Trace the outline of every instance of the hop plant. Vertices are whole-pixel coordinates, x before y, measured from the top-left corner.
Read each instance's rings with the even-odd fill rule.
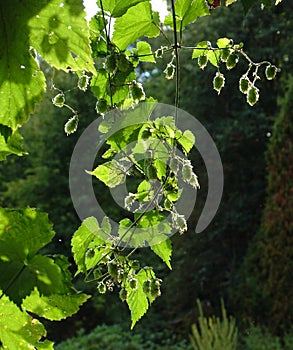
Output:
[[[190,181],[189,179],[189,183],[192,187],[196,188],[200,188],[200,187],[197,176],[193,173],[192,174]]]
[[[171,171],[175,174],[177,174],[177,173],[179,169],[179,163],[177,158],[173,157],[171,158],[170,159],[169,166]]]
[[[133,79],[132,86],[131,84],[130,90],[133,100],[137,101],[144,100],[145,98],[145,94],[141,83],[139,83],[134,80]]]
[[[104,99],[102,98],[98,100],[96,104],[96,112],[102,115],[106,113],[108,109],[107,101]]]
[[[248,78],[246,77],[248,76],[242,76],[239,81],[239,90],[244,94],[246,94],[251,83],[250,82]]]
[[[128,295],[128,291],[124,288],[122,288],[119,293],[119,296],[122,301],[125,301],[127,299]]]
[[[170,80],[174,78],[175,70],[175,65],[171,62],[170,61],[167,65],[165,71],[164,69],[165,77]]]
[[[269,65],[266,67],[265,74],[267,79],[270,80],[271,80],[275,78],[277,73],[277,67],[273,65]]]
[[[203,56],[199,56],[198,59],[198,66],[202,69],[203,69],[207,66],[208,60],[208,59],[207,55],[201,55]]]
[[[129,280],[129,285],[132,290],[136,290],[138,286],[138,281],[135,277],[131,277]]]
[[[142,289],[143,287],[143,292],[146,294],[150,293],[151,289],[151,283],[152,283],[150,279],[148,279],[144,281],[143,284]]]
[[[119,283],[126,279],[128,275],[128,272],[123,269],[124,268],[119,268],[117,272],[117,280]]]
[[[225,48],[221,50],[221,57],[220,57],[222,62],[227,62],[228,58],[230,54],[230,50],[229,48]]]
[[[259,91],[254,85],[250,86],[247,92],[247,101],[250,106],[253,106],[259,99]]]
[[[108,56],[107,56],[105,60],[105,69],[106,69],[108,73],[112,73],[116,70],[117,66],[117,62],[116,55],[112,54]]]
[[[161,295],[160,287],[161,283],[159,279],[154,279],[152,280],[151,281],[150,290],[151,296],[155,298]]]
[[[215,76],[213,80],[213,87],[218,93],[219,95],[221,91],[225,84],[225,78],[223,74],[218,71]]]
[[[63,93],[60,93],[56,95],[52,100],[52,102],[55,106],[60,108],[63,107],[63,106],[65,102],[65,97]]]
[[[177,229],[178,230],[180,234],[183,234],[186,230],[187,232],[187,225],[186,220],[184,216],[185,215],[181,215],[176,212],[172,212],[172,224],[173,228]]]
[[[123,54],[122,54],[118,56],[117,62],[117,66],[120,71],[125,72],[129,69],[130,62],[129,61],[125,55]]]
[[[93,272],[94,279],[99,279],[102,275],[101,269],[100,268],[96,268]]]
[[[131,268],[134,270],[139,270],[140,268],[140,264],[138,260],[135,260],[131,261]]]
[[[161,46],[160,48],[155,51],[155,57],[158,58],[162,58],[164,53],[164,50],[168,47],[164,46]]]
[[[77,130],[78,124],[78,115],[75,115],[67,121],[64,127],[64,130],[67,136],[73,133]]]
[[[78,88],[83,91],[86,91],[87,88],[89,83],[89,78],[90,80],[89,76],[85,75],[83,75],[79,78],[78,83]]]
[[[230,70],[234,68],[238,62],[239,58],[237,54],[234,53],[230,53],[228,57],[226,62],[226,66],[228,70]]]
[[[182,175],[183,179],[185,182],[189,182],[190,178],[191,179],[193,171],[192,172],[192,168],[191,165],[187,163],[188,164],[184,164],[182,168]]]
[[[86,258],[90,259],[94,257],[95,255],[95,250],[92,248],[88,248],[90,249],[87,249],[85,256],[86,254]]]
[[[118,267],[117,263],[113,260],[107,263],[108,273],[109,273],[111,277],[116,278],[118,275]]]
[[[98,283],[97,288],[99,293],[101,294],[105,294],[107,289],[107,288],[104,282],[102,281]]]

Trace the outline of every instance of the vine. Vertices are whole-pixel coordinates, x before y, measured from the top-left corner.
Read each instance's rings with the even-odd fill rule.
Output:
[[[187,231],[187,219],[177,207],[183,192],[183,182],[190,190],[199,188],[198,180],[188,155],[195,143],[195,138],[191,130],[181,130],[178,124],[178,112],[180,93],[180,50],[192,50],[191,58],[196,60],[203,70],[209,62],[217,69],[212,85],[219,94],[225,85],[225,77],[221,68],[224,64],[228,70],[235,68],[241,56],[248,62],[247,72],[239,79],[239,88],[251,106],[259,100],[259,90],[256,85],[260,77],[260,68],[265,67],[265,76],[269,81],[276,76],[277,68],[268,61],[253,62],[240,44],[235,45],[231,39],[221,37],[214,48],[208,40],[192,46],[184,46],[182,33],[186,26],[209,14],[211,10],[219,5],[219,1],[185,0],[171,1],[171,14],[161,23],[157,12],[152,11],[150,2],[145,0],[112,1],[99,0],[100,9],[87,26],[81,1],[73,0],[64,3],[56,0],[44,4],[34,0],[27,4],[13,0],[8,3],[0,3],[0,15],[2,19],[0,35],[5,47],[0,58],[1,72],[0,100],[3,111],[0,121],[0,161],[10,154],[23,155],[19,127],[27,121],[37,102],[42,99],[45,89],[45,80],[39,64],[41,56],[53,68],[76,73],[78,79],[76,88],[86,92],[90,89],[97,99],[95,110],[102,119],[98,130],[103,136],[108,148],[102,157],[106,161],[87,173],[101,180],[109,188],[114,188],[126,182],[127,177],[136,176],[139,182],[134,193],[130,192],[124,197],[124,205],[132,214],[131,218],[125,218],[120,221],[116,230],[107,216],[100,223],[93,217],[86,218],[72,237],[72,250],[78,273],[84,274],[86,282],[95,282],[99,293],[118,289],[120,299],[128,304],[131,314],[131,329],[161,293],[161,280],[150,266],[145,266],[134,257],[138,248],[148,246],[171,269],[172,244],[171,237],[176,231],[182,234]],[[2,347],[12,349],[53,349],[53,344],[45,339],[46,331],[38,319],[60,320],[74,314],[89,296],[78,292],[74,289],[67,259],[63,256],[44,256],[39,252],[55,235],[46,215],[30,208],[11,210],[0,208],[0,338]],[[140,79],[138,65],[144,62],[152,63],[171,52],[171,59],[164,71],[167,80],[175,79],[175,115],[151,115],[157,103],[153,98],[146,96]],[[66,103],[66,93],[53,84],[51,88],[57,93],[52,100],[54,107],[67,109],[73,114],[63,128],[68,136],[78,128],[78,110]],[[141,37],[154,38],[161,34],[167,44],[154,51],[149,41],[142,41]],[[145,112],[142,116],[137,112],[142,104]],[[173,43],[168,36],[170,30],[173,34]],[[115,19],[114,30],[111,35],[113,19]]]
[[[225,84],[225,77],[220,66],[225,65],[227,70],[235,68],[241,56],[248,62],[247,72],[239,79],[239,90],[246,95],[248,103],[252,106],[259,100],[259,91],[255,83],[260,79],[259,72],[261,67],[265,65],[265,75],[268,80],[274,79],[278,69],[268,61],[253,62],[243,48],[243,44],[234,44],[232,39],[219,38],[215,47],[208,41],[203,41],[194,46],[184,46],[182,33],[186,25],[196,21],[200,17],[208,15],[210,10],[205,0],[190,2],[180,0],[171,2],[171,14],[165,19],[164,26],[158,22],[158,14],[153,12],[148,2],[141,2],[119,12],[119,6],[100,0],[100,10],[91,21],[90,26],[99,30],[99,36],[92,38],[93,51],[98,60],[97,76],[92,78],[90,84],[92,92],[97,98],[96,111],[105,118],[100,125],[100,132],[105,134],[104,139],[109,148],[102,156],[107,161],[88,173],[97,178],[110,188],[114,188],[126,182],[126,177],[135,176],[140,180],[135,193],[129,192],[124,199],[124,207],[133,214],[133,219],[125,218],[119,222],[118,232],[111,226],[109,218],[105,217],[100,225],[95,218],[90,218],[93,232],[88,232],[88,225],[85,221],[74,235],[72,242],[75,261],[78,266],[83,265],[78,271],[86,274],[86,281],[96,282],[98,291],[103,294],[118,287],[120,299],[126,301],[131,312],[132,327],[147,310],[149,306],[160,294],[161,280],[156,277],[152,268],[148,266],[143,267],[139,261],[130,259],[138,248],[148,246],[171,268],[171,259],[172,249],[171,236],[176,231],[182,234],[187,230],[187,219],[177,208],[177,203],[181,196],[183,189],[179,184],[180,180],[195,189],[200,187],[188,155],[195,142],[195,137],[190,130],[181,131],[177,125],[180,90],[180,50],[192,51],[191,58],[196,60],[202,70],[210,63],[217,69],[213,81],[213,87],[219,95]],[[171,54],[171,58],[164,71],[167,80],[175,79],[175,115],[151,118],[151,109],[143,119],[129,125],[125,121],[136,118],[136,105],[140,102],[156,102],[146,97],[136,69],[139,62],[154,62],[166,54]],[[161,34],[167,44],[153,52],[150,42],[140,41],[141,36],[153,37]],[[108,26],[113,16],[115,20],[114,31],[110,39]],[[85,235],[90,238],[81,253],[80,245]],[[173,31],[173,44],[169,39],[166,31]],[[178,148],[182,152],[181,156],[175,153]],[[141,22],[146,22],[141,33]],[[138,22],[138,13],[142,14]]]

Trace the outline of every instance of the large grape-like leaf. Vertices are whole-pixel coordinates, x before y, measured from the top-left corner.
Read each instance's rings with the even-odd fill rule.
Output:
[[[91,52],[89,36],[89,28],[85,18],[86,14],[83,6],[82,1],[71,0],[67,0],[63,2],[59,0],[52,0],[49,2],[46,0],[35,0],[30,2],[26,7],[31,13],[36,3],[45,4],[36,16],[32,16],[28,22],[30,43],[43,57],[49,64],[59,69],[68,70],[68,69],[76,71],[81,70],[86,70],[95,73]]]
[[[79,308],[89,297],[88,295],[80,293],[80,294],[53,294],[49,296],[41,296],[38,290],[35,288],[29,296],[25,298],[22,304],[22,309],[23,309],[50,320],[60,320],[68,317],[76,313],[79,309]]]
[[[25,312],[23,312],[5,295],[0,291],[1,298],[0,301],[0,340],[4,349],[15,350],[23,350],[36,349],[40,350],[42,349],[53,350],[53,343],[47,340],[43,341],[46,335],[46,331],[43,325],[38,320],[33,318]]]
[[[0,103],[1,107],[0,118],[0,124],[9,127],[14,131],[25,122],[33,111],[37,102],[41,99],[45,90],[45,79],[43,73],[39,70],[38,61],[34,48],[53,66],[65,70],[87,70],[95,73],[91,52],[89,37],[89,30],[83,9],[82,1],[70,0],[62,2],[58,0],[35,0],[27,1],[12,0],[0,2],[0,39],[2,46],[0,58]]]
[[[209,14],[209,12],[206,0],[177,0],[175,4],[176,22],[176,26],[177,32],[184,28],[188,24],[194,22],[198,18]],[[173,19],[171,14],[166,17],[164,23],[166,25],[173,27]]]
[[[47,215],[31,208],[15,210],[0,208],[0,288],[15,302],[20,305],[23,298],[30,294],[36,285],[41,294],[48,295],[55,293],[61,294],[70,291],[70,283],[66,270],[69,266],[65,266],[63,259],[45,256],[38,254],[39,250],[52,240],[54,234],[51,223],[48,220]]]
[[[151,6],[149,2],[142,2],[135,6],[130,8],[123,16],[115,20],[113,38],[113,42],[122,50],[126,49],[128,45],[132,44],[134,41],[143,36],[152,37],[158,36],[160,32],[158,27],[159,21],[159,14],[156,12],[152,12]]]
[[[14,0],[9,1],[0,1],[0,40],[2,45],[0,59],[0,103],[1,107],[0,124],[10,127],[14,130],[26,121],[29,117],[29,115],[34,109],[35,104],[41,99],[45,90],[45,80],[42,72],[39,71],[38,65],[30,53],[29,31],[28,24],[29,18],[36,15],[44,4],[37,4],[37,1],[31,1],[35,5],[30,11],[26,9],[27,1],[26,3]]]
[[[129,1],[121,0],[102,0],[103,9],[110,12],[112,17],[119,17],[123,15],[128,9],[137,4],[146,1],[150,1],[148,0],[127,0]],[[98,0],[97,3],[99,6],[101,0]]]

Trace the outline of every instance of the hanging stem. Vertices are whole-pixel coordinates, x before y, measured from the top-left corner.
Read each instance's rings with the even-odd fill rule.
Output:
[[[176,18],[174,0],[171,0],[172,11],[172,15],[174,31],[173,30],[174,38],[174,46],[173,44],[174,49],[176,66],[176,82],[175,101],[175,109],[176,107],[175,116],[175,124],[177,121],[177,109],[179,106],[179,98],[180,78],[180,69],[179,54],[179,50],[180,46],[178,43],[177,33]]]
[[[102,12],[102,15],[104,23],[104,28],[106,37],[107,45],[107,53],[109,50],[110,44],[110,40],[108,30],[107,32],[107,27],[104,10],[102,0],[100,0],[99,3],[100,3],[100,7]],[[107,74],[108,80],[110,87],[110,102],[112,108],[113,106],[113,102],[112,85],[111,76],[109,72]],[[109,26],[110,28],[110,25]]]

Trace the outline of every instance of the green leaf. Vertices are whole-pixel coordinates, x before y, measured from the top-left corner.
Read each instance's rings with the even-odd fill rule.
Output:
[[[151,303],[154,299],[146,295],[143,290],[143,285],[144,281],[151,277],[155,277],[153,271],[150,272],[151,276],[148,275],[146,271],[142,269],[139,273],[134,276],[137,280],[137,287],[134,291],[129,285],[129,283],[126,284],[126,288],[128,295],[126,301],[130,310],[132,323],[131,324],[131,330],[137,322],[147,311],[149,307],[149,303]]]
[[[152,188],[152,186],[150,182],[146,180],[143,180],[139,185],[137,189],[137,192],[136,197],[138,201],[142,201],[146,200],[147,201],[151,199],[154,194],[155,193],[151,190]]]
[[[29,208],[16,210],[0,208],[0,261],[8,262],[25,261],[25,259],[32,257],[45,245],[51,241],[55,233],[52,229],[52,225],[48,220],[48,215],[37,210]]]
[[[137,225],[141,232],[144,232],[144,239],[150,244],[152,244],[152,242],[159,242],[157,241],[162,239],[161,238],[163,234],[170,234],[172,231],[171,227],[169,223],[166,219],[165,216],[156,210],[150,210],[144,214],[138,222]]]
[[[217,40],[217,44],[218,48],[225,48],[230,47],[231,41],[230,39],[226,38],[220,38]]]
[[[177,31],[181,31],[186,25],[191,23],[195,21],[198,17],[209,15],[209,11],[206,0],[177,0],[175,4],[176,21],[176,25]],[[173,22],[172,13],[165,18],[164,24],[173,27]]]
[[[221,52],[220,50],[209,50],[208,54],[207,55],[209,62],[216,67],[220,66],[219,65],[220,60]]]
[[[99,99],[105,99],[108,104],[114,103],[118,106],[122,104],[127,97],[129,93],[129,89],[127,84],[133,81],[136,77],[133,65],[129,64],[126,71],[120,72],[122,71],[118,71],[112,79],[113,87],[110,95],[109,77],[107,71],[104,69],[99,69],[97,75],[91,79],[91,89],[94,95]],[[112,93],[112,99],[110,98]]]
[[[0,100],[1,110],[0,123],[9,127],[14,130],[27,121],[31,112],[33,112],[35,105],[43,96],[45,89],[45,81],[43,73],[39,71],[38,65],[30,53],[29,30],[27,23],[30,17],[45,5],[33,0],[34,11],[29,11],[31,4],[25,4],[15,0],[7,2],[0,2],[0,9],[1,18],[0,31],[0,40],[2,44],[2,48],[0,58],[0,79],[1,83],[0,92]]]
[[[101,257],[102,253],[98,254],[95,254],[94,259],[86,259],[86,254],[89,248],[97,247],[104,244],[107,237],[103,231],[100,227],[95,217],[89,217],[83,221],[81,225],[78,229],[74,234],[71,243],[74,260],[78,268],[76,275],[81,272],[86,273],[86,271],[96,265],[96,264]]]
[[[41,296],[36,287],[31,294],[23,300],[22,309],[33,313],[39,316],[53,321],[53,320],[57,321],[68,317],[74,314],[78,311],[80,306],[90,297],[85,294],[67,294],[63,295],[57,294],[53,294],[47,297],[45,296]]]
[[[93,175],[106,184],[107,187],[113,188],[125,182],[126,178],[126,175],[120,164],[115,160],[113,160],[100,165],[95,169],[91,172],[87,171],[89,174]]]
[[[208,51],[208,47],[211,45],[209,41],[203,41],[198,43],[195,49],[193,49],[192,58],[193,59],[197,58],[201,56],[207,55]]]
[[[121,240],[122,241],[128,245],[132,246],[133,247],[141,247],[145,245],[145,233],[140,230],[138,231],[131,221],[130,219],[126,218],[121,220],[120,219],[118,234]]]
[[[40,255],[35,255],[33,258],[22,261],[12,261],[0,263],[0,287],[7,290],[6,294],[8,294],[11,299],[18,304],[20,304],[22,299],[29,295],[36,285],[42,294],[47,295],[57,292],[60,293],[66,292],[66,284],[64,286],[63,273],[60,267],[51,258]]]
[[[59,0],[44,1],[34,0],[23,6],[24,10],[30,12],[31,17],[28,22],[30,43],[42,56],[48,63],[58,69],[78,71],[79,70],[84,70],[95,73],[94,64],[91,55],[91,50],[89,36],[89,29],[88,24],[85,18],[86,14],[82,2],[74,0],[69,0],[62,2]],[[37,3],[41,3],[44,7],[33,16],[35,9]],[[19,6],[16,11],[20,11]]]
[[[149,2],[143,2],[129,9],[123,16],[119,18],[115,21],[113,37],[113,42],[122,50],[126,49],[132,43],[139,38],[143,36],[151,37],[155,37],[159,35],[160,31],[157,25],[159,22],[159,16],[157,12],[152,12],[151,6]]]
[[[171,261],[172,249],[172,244],[170,239],[164,239],[167,237],[164,237],[162,241],[160,243],[154,244],[150,244],[150,246],[151,250],[161,258],[166,264],[169,268],[170,270],[172,269],[170,261]]]
[[[117,152],[123,150],[125,153],[127,145],[130,145],[137,140],[139,131],[143,125],[139,124],[134,124],[119,130],[111,136],[107,138],[107,143],[113,150]]]
[[[42,295],[58,294],[67,293],[71,290],[71,277],[68,270],[69,263],[61,256],[50,257],[37,254],[38,251],[51,241],[54,235],[52,229],[52,225],[48,220],[47,214],[29,208],[21,210],[4,209],[0,208],[0,288],[15,302],[20,305],[22,300],[36,287]]]
[[[0,291],[1,298],[0,301],[0,340],[4,349],[15,350],[42,349],[53,350],[53,343],[47,340],[43,341],[43,339],[46,335],[46,331],[44,327],[37,319],[33,318],[26,313],[21,311],[9,298]]]
[[[183,148],[186,153],[187,155],[195,144],[195,137],[193,133],[189,130],[185,130],[182,136],[178,140],[179,143]]]
[[[104,0],[102,1],[104,10],[108,11],[110,12],[112,17],[119,17],[126,13],[128,9],[140,3],[149,0],[127,0],[129,1],[121,0]],[[99,6],[99,0],[97,3]]]
[[[139,56],[139,60],[141,61],[148,62],[156,62],[153,55],[151,47],[149,43],[142,41],[138,41],[137,44],[136,49],[137,47],[137,55]]]
[[[18,131],[13,132],[9,137],[6,137],[0,130],[0,161],[4,160],[6,159],[8,155],[13,154],[20,156],[27,153],[23,150],[22,145],[22,139],[23,139],[21,135]],[[1,125],[0,126],[0,127],[4,127],[6,126]]]

